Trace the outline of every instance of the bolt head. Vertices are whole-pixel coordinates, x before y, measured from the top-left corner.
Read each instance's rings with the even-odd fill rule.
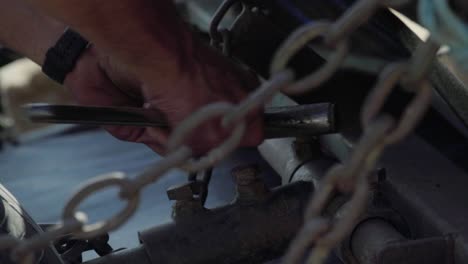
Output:
[[[236,167],[232,170],[232,174],[236,180],[237,184],[240,185],[249,185],[259,180],[259,176],[260,172],[259,166],[255,164],[252,164],[248,165],[244,165]]]

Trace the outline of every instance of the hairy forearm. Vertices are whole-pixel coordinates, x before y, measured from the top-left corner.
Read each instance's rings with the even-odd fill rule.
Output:
[[[0,0],[0,43],[5,46],[22,54],[39,64],[43,63],[47,49],[54,44],[63,31],[65,26],[57,21],[39,13],[39,12],[22,1],[16,0]]]
[[[192,44],[191,36],[179,20],[174,6],[171,0],[127,0],[111,1],[89,0],[26,0],[36,5],[46,12],[70,25],[86,37],[98,47],[111,55],[137,67],[141,65],[147,67],[153,63],[172,61],[185,57],[191,52]]]

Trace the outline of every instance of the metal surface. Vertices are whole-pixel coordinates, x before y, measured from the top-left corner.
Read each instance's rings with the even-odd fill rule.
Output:
[[[34,122],[57,123],[82,124],[89,125],[119,125],[153,127],[168,128],[169,125],[163,114],[157,111],[148,109],[123,107],[98,107],[63,105],[31,104],[24,107],[27,117]],[[300,106],[273,108],[267,108],[265,111],[265,134],[266,138],[286,137],[307,137],[330,133],[335,130],[335,118],[334,105],[327,103],[315,104]]]
[[[112,247],[108,243],[110,238],[108,234],[107,234],[88,240],[82,240],[76,239],[70,236],[63,237],[58,241],[54,243],[54,245],[64,262],[71,264],[79,263],[83,263],[83,253],[87,251],[93,250],[100,256],[104,256],[109,254],[114,251]]]
[[[287,184],[296,181],[312,181],[316,187],[320,179],[331,166],[336,165],[337,161],[332,158],[326,158],[315,145],[310,146],[308,142],[301,142],[291,138],[286,138],[284,139],[271,139],[264,142],[258,148],[263,157],[281,177],[283,184]],[[302,147],[310,147],[313,151],[301,151],[301,145],[305,145]]]
[[[375,218],[366,220],[358,225],[353,234],[351,240],[351,245],[353,253],[359,264],[398,264],[402,263],[409,264],[449,264],[453,263],[453,258],[452,254],[453,250],[450,237],[441,237],[412,240],[406,238],[394,227],[389,223],[382,219]]]
[[[87,264],[126,263],[132,259],[134,263],[175,263],[180,264],[189,263],[193,264],[226,263],[259,263],[272,259],[281,255],[301,224],[305,202],[311,190],[310,183],[298,182],[293,184],[273,190],[268,199],[259,203],[246,205],[242,203],[237,203],[196,215],[188,219],[153,228],[140,233],[141,247],[128,251],[119,252],[106,257],[87,262]]]
[[[334,133],[336,129],[336,124],[334,106],[333,104],[325,103],[320,104],[304,105],[289,107],[266,108],[265,113],[265,130],[266,138],[292,137],[307,138],[318,135]]]
[[[150,259],[146,251],[145,250],[143,245],[140,245],[134,248],[123,250],[110,254],[104,257],[101,257],[84,263],[87,264],[136,264],[134,263],[141,264],[154,264]]]

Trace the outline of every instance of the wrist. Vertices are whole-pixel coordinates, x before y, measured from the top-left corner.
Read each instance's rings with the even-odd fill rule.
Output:
[[[34,53],[30,58],[40,65],[44,65],[45,60],[46,56],[48,50],[55,45],[66,29],[65,25],[54,20],[53,19],[45,18],[49,21],[47,22],[48,26],[42,28],[45,29],[40,32],[40,36],[38,36],[35,49],[34,48]]]
[[[25,49],[25,55],[38,64],[43,65],[46,55],[47,51],[54,45],[66,29],[65,25],[55,20],[44,16],[39,18],[43,23],[37,23],[31,31],[31,33],[35,35],[30,38],[35,40],[29,42],[33,46],[29,49]]]
[[[89,42],[76,32],[68,28],[60,37],[56,43],[47,51],[42,68],[43,72],[52,79],[59,83],[63,83],[68,73],[72,71],[76,65],[79,59],[88,47]]]

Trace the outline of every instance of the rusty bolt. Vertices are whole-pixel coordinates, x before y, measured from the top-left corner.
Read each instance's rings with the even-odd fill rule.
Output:
[[[238,166],[232,170],[232,174],[236,180],[237,186],[237,197],[236,201],[241,202],[254,202],[261,201],[265,200],[268,196],[269,190],[260,176],[260,168],[256,165]]]
[[[200,199],[194,197],[199,194],[200,190],[200,182],[192,181],[184,184],[171,187],[167,190],[168,199],[176,201],[173,206],[172,217],[175,220],[183,219],[194,215],[201,212],[206,211]]]
[[[251,184],[259,179],[260,170],[257,165],[245,165],[236,167],[232,170],[232,174],[234,177],[238,185],[246,186]]]

